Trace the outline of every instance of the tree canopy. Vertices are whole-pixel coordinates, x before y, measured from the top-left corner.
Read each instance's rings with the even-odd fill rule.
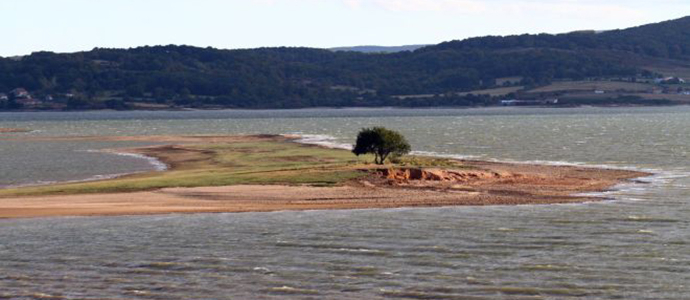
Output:
[[[365,128],[360,131],[357,137],[356,144],[352,152],[357,156],[365,154],[375,154],[375,164],[384,164],[386,160],[390,155],[399,156],[409,153],[411,149],[411,147],[404,136],[398,132],[381,127],[375,127],[371,128]]]

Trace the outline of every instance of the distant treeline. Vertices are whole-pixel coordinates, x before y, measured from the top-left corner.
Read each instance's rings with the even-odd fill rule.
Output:
[[[176,106],[212,106],[246,108],[290,108],[324,106],[333,107],[356,106],[463,106],[496,104],[498,100],[487,96],[452,96],[457,92],[494,87],[498,78],[519,77],[523,80],[517,84],[530,86],[548,83],[556,79],[580,80],[586,78],[652,76],[627,59],[631,54],[659,58],[687,59],[690,55],[690,17],[678,20],[628,29],[600,33],[584,32],[556,35],[527,35],[503,37],[487,37],[448,42],[410,52],[382,53],[336,52],[322,49],[302,48],[265,48],[245,50],[224,50],[183,46],[162,46],[127,49],[96,49],[86,52],[63,54],[41,52],[20,58],[0,58],[0,92],[22,87],[37,95],[70,95],[71,105],[79,107],[111,107],[126,109],[128,102],[148,102]],[[444,94],[449,96],[400,100],[392,95],[412,95],[416,94]]]

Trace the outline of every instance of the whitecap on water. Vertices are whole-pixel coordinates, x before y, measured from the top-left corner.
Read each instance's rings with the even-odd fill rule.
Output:
[[[299,143],[324,146],[332,148],[350,150],[354,147],[350,144],[338,142],[336,138],[332,136],[328,135],[311,134],[291,133],[287,135],[298,135],[301,137],[296,141]]]

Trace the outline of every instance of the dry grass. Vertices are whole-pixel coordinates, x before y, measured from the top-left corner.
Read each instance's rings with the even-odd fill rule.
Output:
[[[636,63],[644,69],[667,76],[682,77],[680,78],[690,79],[690,63],[683,61],[676,60],[670,59],[652,58],[648,58],[638,58]]]
[[[690,95],[668,94],[629,94],[632,96],[637,96],[643,98],[641,99],[660,100],[669,100],[684,103],[690,103]]]
[[[690,95],[668,94],[637,93],[620,93],[612,92],[614,93],[598,94],[593,94],[574,93],[566,94],[560,97],[560,99],[565,100],[575,100],[580,99],[597,100],[604,101],[621,97],[637,97],[643,101],[646,100],[667,100],[672,101],[676,104],[690,104]],[[638,104],[643,104],[643,102],[635,103]]]
[[[607,81],[568,81],[566,82],[556,82],[550,85],[530,90],[527,92],[534,93],[565,92],[590,91],[600,90],[608,92],[624,91],[629,92],[648,92],[655,86],[650,84],[644,83],[621,82]]]

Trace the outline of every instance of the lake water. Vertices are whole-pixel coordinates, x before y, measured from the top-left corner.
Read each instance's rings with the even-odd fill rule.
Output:
[[[101,153],[94,150],[141,145],[146,143],[22,141],[25,136],[295,133],[307,135],[309,141],[336,145],[351,143],[360,127],[381,125],[404,132],[415,150],[428,154],[508,161],[595,165],[653,171],[656,175],[643,180],[648,183],[626,184],[606,194],[612,201],[572,205],[502,207],[451,207],[447,208],[180,215],[135,217],[53,218],[0,221],[0,297],[151,298],[162,299],[209,298],[266,299],[290,297],[300,299],[575,299],[690,299],[690,137],[690,107],[659,108],[585,108],[561,109],[519,108],[406,110],[402,109],[322,109],[278,111],[109,112],[51,113],[0,113],[0,127],[32,128],[31,133],[7,134],[0,136],[0,185],[21,185],[55,181],[76,180],[154,169],[146,159]]]

